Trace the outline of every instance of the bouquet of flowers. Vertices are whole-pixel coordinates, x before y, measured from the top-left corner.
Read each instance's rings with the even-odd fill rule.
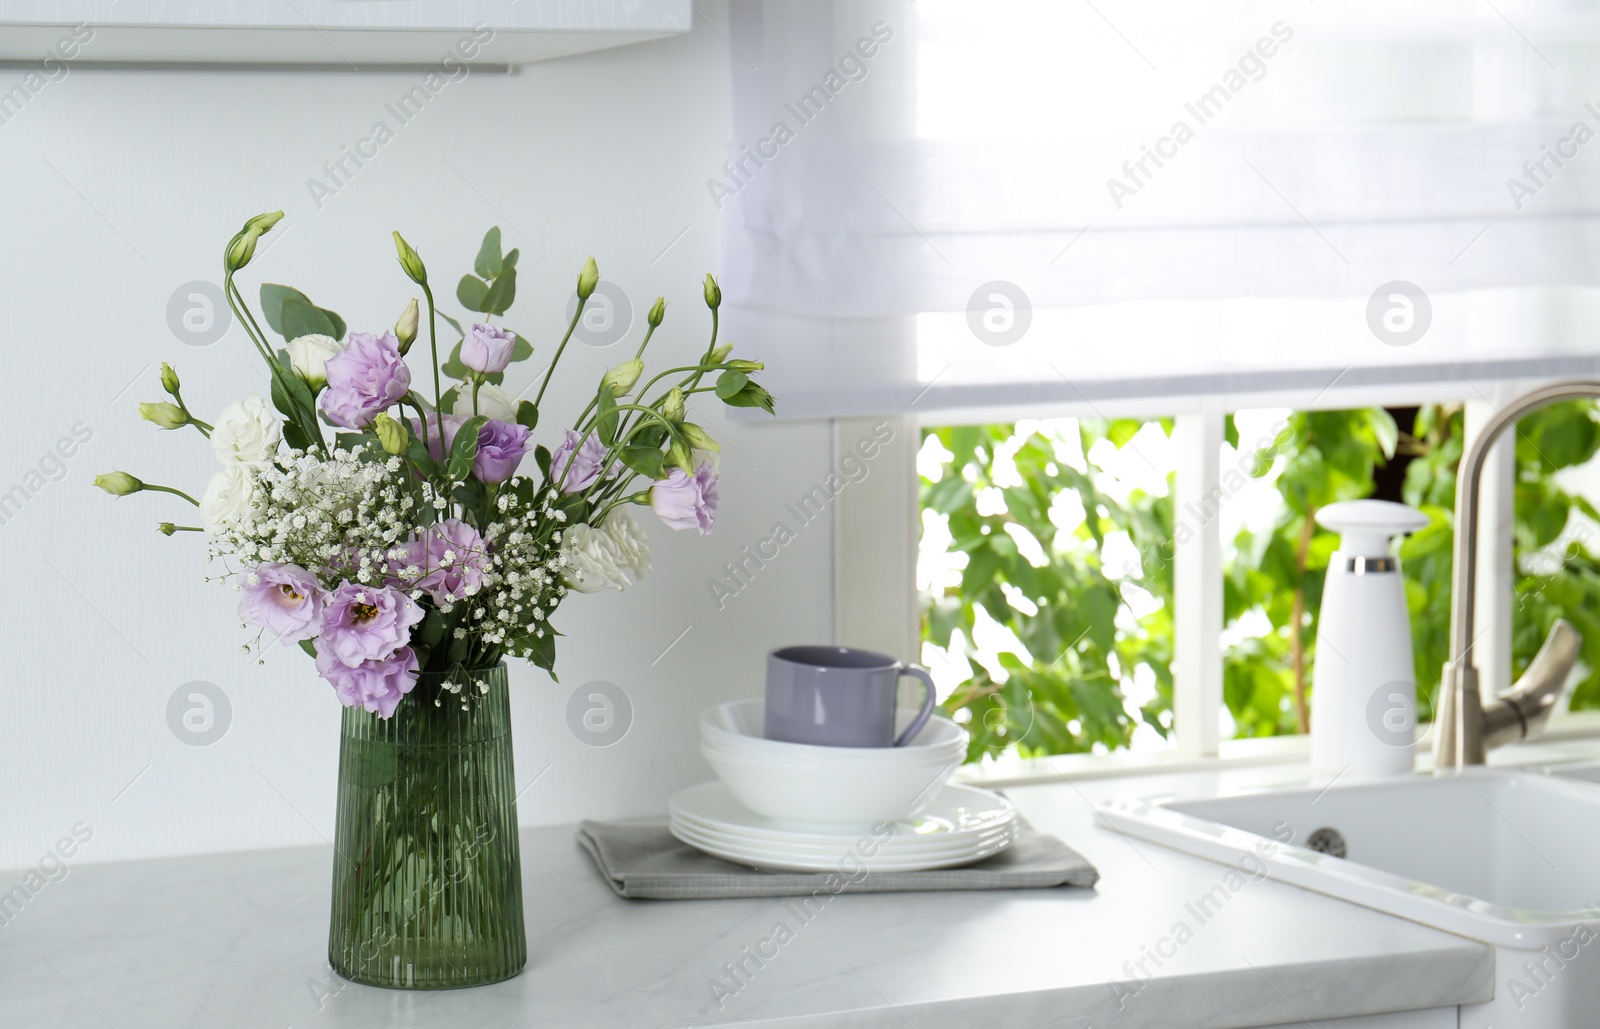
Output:
[[[636,354],[606,372],[574,426],[562,430],[552,449],[533,443],[546,390],[599,279],[592,257],[576,277],[577,307],[531,402],[500,389],[506,367],[535,353],[530,340],[494,321],[514,304],[518,250],[502,253],[499,229],[490,229],[455,295],[466,314],[458,321],[437,308],[423,260],[396,231],[399,265],[424,296],[430,369],[418,380],[407,362],[419,335],[420,307],[414,298],[389,332],[347,332],[344,320],[295,289],[274,283],[260,286],[261,316],[284,343],[270,341],[234,281],[283,212],[251,218],[225,248],[223,286],[231,308],[270,371],[270,401],[254,395],[227,405],[211,424],[197,418],[186,404],[175,370],[163,363],[160,379],[170,400],[139,405],[142,417],[165,430],[193,428],[208,439],[221,464],[198,500],[174,487],[150,484],[122,471],[96,476],[96,484],[116,496],[155,491],[179,496],[198,507],[200,527],[161,522],[162,533],[203,532],[242,592],[238,613],[261,631],[247,649],[298,642],[343,703],[389,718],[425,672],[463,704],[488,685],[470,679],[508,656],[527,658],[553,675],[557,632],[551,618],[567,593],[624,588],[649,571],[650,543],[627,509],[647,505],[670,528],[710,533],[718,504],[717,442],[684,416],[693,396],[712,392],[724,404],[773,410],[773,397],[752,379],[760,363],[730,359],[731,345],[717,343],[720,289],[709,274],[703,288],[711,319],[710,341],[697,363],[646,375],[645,350],[665,316],[665,299],[656,299]],[[441,320],[457,336],[441,365],[438,336]],[[523,470],[530,451],[538,470]]]

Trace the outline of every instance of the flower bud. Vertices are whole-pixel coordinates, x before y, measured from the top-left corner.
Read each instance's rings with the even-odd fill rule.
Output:
[[[726,360],[733,349],[733,344],[729,343],[725,343],[712,351],[710,355],[709,363],[714,364],[720,364]]]
[[[577,294],[580,300],[586,300],[594,293],[599,277],[598,269],[594,258],[590,256],[578,274],[577,285]]]
[[[727,367],[731,369],[746,373],[757,371],[764,369],[764,363],[759,361],[737,360],[727,362]]]
[[[419,323],[419,305],[416,299],[412,298],[393,327],[399,344],[399,351],[402,356],[406,354],[417,335]]]
[[[692,477],[696,470],[692,452],[686,443],[680,439],[674,439],[669,448],[667,459],[668,463],[680,467]]]
[[[177,526],[171,522],[163,522],[158,525],[158,532],[170,537],[177,531]]]
[[[651,308],[647,317],[648,325],[653,328],[660,326],[664,319],[665,302],[664,297],[658,297]]]
[[[93,484],[114,496],[123,496],[138,492],[144,489],[144,485],[142,481],[128,473],[119,470],[94,476]]]
[[[675,386],[664,397],[661,404],[661,412],[664,418],[670,422],[675,423],[681,422],[685,415],[685,396],[681,388]]]
[[[374,419],[371,426],[385,452],[391,455],[398,455],[405,452],[409,444],[407,430],[401,423],[385,413],[379,413]]]
[[[419,285],[426,285],[427,276],[424,264],[415,250],[406,242],[398,231],[393,231],[393,236],[399,261],[406,275]]]
[[[284,216],[284,211],[279,211],[260,214],[249,219],[245,225],[245,232],[252,232],[258,237],[264,234],[276,225]]]
[[[329,336],[321,334],[308,334],[291,339],[286,345],[291,370],[308,384],[314,392],[320,390],[326,382],[326,361],[343,350],[343,344]]]
[[[174,369],[168,364],[163,362],[161,367],[160,380],[167,393],[173,397],[177,397],[180,389],[180,380]]]
[[[225,271],[235,272],[245,267],[253,257],[258,236],[241,232],[231,240],[225,254]]]
[[[243,228],[230,242],[225,252],[225,269],[230,272],[238,271],[247,265],[253,257],[258,239],[273,227],[283,216],[282,210],[274,212],[264,213],[248,219]]]
[[[160,428],[169,430],[183,427],[190,421],[187,415],[179,406],[165,402],[141,402],[138,406],[140,416]]]
[[[631,390],[643,372],[644,366],[642,359],[634,358],[619,364],[606,373],[602,385],[609,388],[614,396],[620,396]]]
[[[704,298],[707,305],[710,309],[715,310],[720,306],[722,295],[719,287],[712,275],[708,273],[705,278],[704,289]]]
[[[704,429],[693,423],[683,422],[677,427],[689,444],[695,449],[711,452],[720,452],[720,447]]]

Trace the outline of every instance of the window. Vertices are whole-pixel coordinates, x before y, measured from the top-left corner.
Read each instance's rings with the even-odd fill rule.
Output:
[[[1173,541],[1212,523],[1223,544],[1222,706],[1216,713],[1224,740],[1307,732],[1322,579],[1339,538],[1307,517],[1330,502],[1371,496],[1410,504],[1429,515],[1431,523],[1400,546],[1411,618],[1421,719],[1428,721],[1447,648],[1455,471],[1465,430],[1463,405],[1447,403],[1408,408],[1313,411],[1238,410],[1225,421],[1217,502],[1192,511],[1176,511],[1172,487],[1178,469],[1168,421],[1056,419],[924,429],[917,464],[921,488],[921,542],[917,572],[922,608],[923,657],[940,684],[945,710],[970,727],[973,760],[1015,749],[1021,756],[1166,750],[1173,735]],[[1570,702],[1573,710],[1600,708],[1600,579],[1593,546],[1600,524],[1585,491],[1600,484],[1600,428],[1594,404],[1575,402],[1533,413],[1518,427],[1511,630],[1513,670],[1521,673],[1558,616],[1577,624],[1585,637],[1584,666]]]

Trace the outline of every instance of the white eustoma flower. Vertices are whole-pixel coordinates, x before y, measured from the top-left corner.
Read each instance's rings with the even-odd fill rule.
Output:
[[[255,488],[255,472],[248,466],[236,463],[225,466],[210,479],[200,501],[199,511],[204,529],[213,536],[235,524],[249,511]]]
[[[575,524],[564,532],[563,550],[567,559],[563,575],[568,585],[581,592],[592,593],[608,589],[625,589],[649,570],[650,552],[648,541],[627,513],[616,513],[609,517],[602,527],[596,528],[584,523]]]
[[[326,335],[320,334],[307,334],[288,341],[286,348],[292,370],[316,390],[326,383],[326,360],[344,350],[344,344]]]
[[[478,414],[501,421],[516,422],[517,401],[504,390],[490,383],[482,383],[478,393]],[[457,415],[471,416],[473,412],[473,398],[470,383],[461,386],[450,413]]]
[[[211,444],[219,460],[224,466],[241,465],[258,468],[269,464],[277,452],[282,436],[282,421],[262,397],[251,396],[228,405],[218,418],[211,431]]]
[[[627,511],[618,511],[608,517],[601,527],[611,541],[620,562],[627,568],[636,583],[650,572],[652,552],[648,536]]]

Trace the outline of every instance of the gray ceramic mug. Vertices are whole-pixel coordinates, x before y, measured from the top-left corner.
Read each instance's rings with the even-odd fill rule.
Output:
[[[915,738],[930,717],[935,703],[935,687],[927,670],[872,651],[828,646],[794,646],[773,651],[768,655],[764,734],[767,739],[814,745],[854,747],[900,747]],[[918,678],[925,684],[925,696],[918,714],[897,739],[894,733],[898,684],[902,675]]]

